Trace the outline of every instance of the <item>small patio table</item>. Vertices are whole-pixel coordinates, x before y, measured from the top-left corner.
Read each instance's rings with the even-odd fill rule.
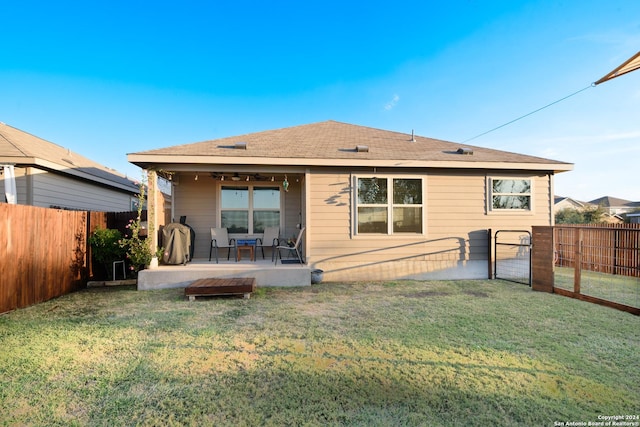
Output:
[[[237,239],[237,251],[238,261],[241,261],[242,257],[242,251],[247,251],[249,255],[250,261],[255,261],[255,248],[257,239]]]

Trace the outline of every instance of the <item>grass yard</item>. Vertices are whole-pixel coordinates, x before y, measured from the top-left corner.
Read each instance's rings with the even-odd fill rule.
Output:
[[[580,293],[586,295],[626,305],[632,307],[640,308],[640,278],[627,276],[608,274],[586,270],[581,271]],[[574,268],[562,267],[556,266],[554,274],[554,286],[570,291],[574,291]]]
[[[620,311],[556,295],[533,292],[527,286],[501,281],[404,282],[347,284],[329,283],[299,289],[261,288],[248,300],[236,298],[211,298],[188,302],[180,289],[141,292],[128,287],[90,289],[0,316],[0,425],[65,425],[118,426],[122,425],[311,426],[490,426],[554,426],[561,422],[596,422],[603,416],[640,414],[640,318]]]

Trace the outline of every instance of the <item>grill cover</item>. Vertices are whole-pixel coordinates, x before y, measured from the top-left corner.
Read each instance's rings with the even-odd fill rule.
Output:
[[[191,228],[186,225],[178,223],[170,223],[165,226],[162,231],[162,246],[164,249],[162,261],[166,264],[181,264],[185,265],[190,260],[192,243],[191,238]]]

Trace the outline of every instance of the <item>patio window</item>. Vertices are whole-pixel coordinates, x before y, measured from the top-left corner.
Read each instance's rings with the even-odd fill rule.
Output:
[[[266,226],[280,226],[280,187],[248,185],[250,186],[221,186],[221,226],[228,229],[229,233],[256,234],[263,233]]]
[[[497,178],[489,178],[490,208],[491,211],[531,211],[532,205],[532,183],[531,179]]]
[[[357,177],[356,182],[356,234],[398,234],[402,233],[423,234],[423,190],[422,179],[408,178]]]

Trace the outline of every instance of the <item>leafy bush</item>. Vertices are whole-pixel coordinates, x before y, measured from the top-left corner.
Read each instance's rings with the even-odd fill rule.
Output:
[[[126,251],[121,247],[120,242],[123,236],[119,230],[113,229],[97,228],[88,239],[92,249],[92,256],[94,260],[104,266],[108,274],[110,271],[109,267],[113,261],[121,260],[124,258]]]
[[[586,206],[581,209],[566,208],[560,211],[555,214],[555,220],[556,224],[592,224],[605,222],[604,221],[605,212],[603,207],[599,206],[594,206],[592,207]]]

